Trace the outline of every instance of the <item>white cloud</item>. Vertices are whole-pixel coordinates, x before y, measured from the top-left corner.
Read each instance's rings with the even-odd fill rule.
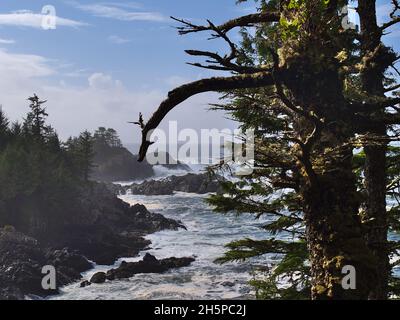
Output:
[[[108,75],[101,73],[93,73],[88,79],[89,87],[93,89],[104,90],[112,89],[117,88],[122,88],[123,86],[120,80],[115,80],[109,75]]]
[[[92,131],[101,126],[112,127],[116,129],[125,143],[138,143],[140,139],[140,127],[128,125],[127,121],[136,121],[140,111],[147,120],[166,96],[167,92],[156,88],[148,90],[138,89],[134,90],[126,88],[120,81],[115,79],[111,76],[101,72],[94,73],[87,77],[87,84],[78,86],[69,84],[70,77],[66,77],[58,81],[54,80],[54,76],[60,77],[59,66],[53,68],[54,62],[41,56],[12,53],[0,48],[0,74],[7,75],[6,77],[0,77],[0,103],[5,111],[12,121],[22,120],[28,110],[26,98],[36,93],[42,98],[48,100],[47,109],[50,115],[49,122],[57,131],[63,140],[72,135],[76,135],[87,129]],[[208,107],[208,103],[217,102],[217,95],[211,94],[205,94],[195,97],[186,102],[171,113],[163,122],[161,128],[168,129],[168,120],[177,120],[180,128],[192,128],[196,130],[211,128],[223,128],[231,126],[231,122],[224,120],[220,114],[205,112]],[[161,87],[165,81],[161,81]]]
[[[42,28],[42,23],[43,19],[47,18],[49,16],[40,14],[25,10],[21,10],[10,13],[4,14],[0,14],[0,25],[5,26],[17,26],[21,27]],[[77,21],[60,17],[55,17],[56,21],[56,26],[71,27],[77,28],[78,27],[86,26],[88,24],[81,22]]]
[[[143,9],[143,5],[141,3],[135,2],[123,2],[125,3],[119,2],[102,2],[103,5],[107,5],[112,6],[123,8],[139,10],[137,9]]]
[[[14,44],[15,42],[15,40],[9,39],[4,39],[0,38],[0,44]]]
[[[160,13],[156,12],[134,11],[131,10],[138,7],[126,5],[119,3],[103,3],[85,4],[81,4],[75,1],[70,1],[71,4],[77,8],[98,17],[109,18],[124,21],[146,21],[161,22],[169,20]]]
[[[0,77],[0,81],[9,82],[9,79],[29,79],[37,77],[43,77],[52,75],[56,72],[48,65],[49,61],[43,57],[35,55],[17,54],[12,54],[3,49],[0,49],[0,73],[7,76]]]
[[[113,35],[108,37],[108,41],[114,44],[125,44],[131,42],[131,41],[132,40],[128,39],[115,35]]]

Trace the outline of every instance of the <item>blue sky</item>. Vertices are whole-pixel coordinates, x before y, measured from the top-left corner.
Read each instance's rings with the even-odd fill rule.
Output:
[[[146,117],[152,113],[170,89],[182,83],[213,75],[214,73],[192,67],[184,63],[194,60],[183,53],[185,49],[210,49],[222,51],[224,47],[219,41],[207,41],[207,34],[179,36],[174,28],[177,24],[169,19],[170,15],[201,23],[207,18],[217,23],[252,12],[253,3],[236,6],[234,0],[145,0],[135,2],[114,0],[107,1],[61,0],[38,1],[34,0],[3,0],[0,9],[0,102],[11,120],[20,120],[27,110],[26,97],[35,92],[48,101],[50,120],[63,139],[87,129],[92,130],[100,125],[117,128],[125,143],[138,142],[139,131],[125,123],[129,120],[136,120],[139,111],[143,111]],[[178,120],[180,128],[224,128],[233,126],[222,114],[206,112],[208,102],[216,102],[217,94],[204,94],[190,100],[181,107],[173,111],[167,120]],[[54,5],[58,18],[57,30],[42,30],[37,14],[48,4]],[[378,1],[381,21],[390,8],[390,0]],[[392,46],[400,41],[396,30],[387,40]]]

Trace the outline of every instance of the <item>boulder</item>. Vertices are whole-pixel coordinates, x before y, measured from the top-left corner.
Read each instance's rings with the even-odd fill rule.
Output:
[[[21,233],[10,227],[0,228],[0,300],[20,300],[30,294],[42,296],[57,294],[59,290],[44,290],[42,287],[42,280],[44,276],[42,273],[42,267],[49,265],[55,266],[56,272],[56,281],[57,287],[64,286],[82,278],[80,272],[88,270],[92,265],[83,257],[73,252],[69,252],[67,248],[59,251],[43,247],[37,240]]]
[[[182,268],[190,265],[195,259],[191,257],[177,258],[174,257],[165,259],[159,260],[154,256],[147,253],[142,261],[130,263],[122,262],[118,268],[109,270],[106,275],[107,280],[123,279],[130,278],[137,274],[158,273],[163,273],[171,269]]]
[[[90,282],[91,283],[100,284],[105,282],[106,280],[106,274],[103,272],[100,272],[96,273],[91,277]]]
[[[119,279],[127,279],[132,277],[137,274],[162,273],[172,269],[180,268],[188,266],[196,259],[192,258],[193,257],[176,258],[175,257],[159,260],[154,256],[147,253],[142,261],[130,263],[123,261],[118,268],[109,270],[107,273],[99,272],[92,276],[89,283],[97,283],[95,284],[104,283],[106,280],[111,281]],[[82,282],[81,287],[85,287],[89,284],[86,282]]]
[[[90,286],[92,283],[90,281],[86,280],[82,282],[81,281],[80,287],[83,288]]]

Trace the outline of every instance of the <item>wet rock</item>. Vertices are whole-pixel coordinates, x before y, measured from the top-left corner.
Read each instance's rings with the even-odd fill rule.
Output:
[[[206,173],[202,174],[196,174],[190,173],[183,176],[173,176],[160,180],[152,180],[146,181],[140,184],[134,184],[129,187],[129,189],[132,194],[145,195],[171,195],[176,191],[182,192],[202,194],[211,193],[222,193],[221,181],[224,179],[218,176],[212,177]]]
[[[190,257],[180,258],[175,258],[175,257],[159,260],[155,257],[149,254],[146,254],[142,261],[130,263],[123,261],[118,268],[114,269],[108,271],[106,275],[107,280],[125,279],[130,278],[137,274],[158,273],[163,273],[171,269],[186,267],[190,265],[195,259]]]
[[[49,265],[55,266],[56,271],[56,281],[57,287],[69,284],[81,278],[80,271],[84,271],[92,267],[85,258],[67,249],[57,251],[43,247],[41,243],[35,239],[17,231],[12,227],[0,228],[0,300],[22,300],[26,295],[33,294],[31,295],[45,296],[57,294],[59,290],[44,290],[42,287],[42,280],[44,276],[42,273],[42,267]]]
[[[49,250],[46,256],[49,262],[56,267],[61,267],[74,270],[80,273],[87,271],[93,267],[91,263],[87,259],[81,255],[76,251],[72,251],[68,248],[64,248],[60,250]]]
[[[92,283],[90,281],[86,280],[82,282],[81,281],[80,287],[83,288],[90,286]]]
[[[50,265],[56,267],[57,277],[57,287],[69,284],[81,279],[81,273],[93,267],[87,259],[100,264],[112,265],[116,260],[122,257],[132,257],[148,247],[151,242],[143,237],[148,234],[167,229],[176,230],[184,227],[180,222],[166,218],[159,214],[150,213],[144,206],[140,205],[131,206],[121,200],[107,188],[104,184],[92,183],[90,187],[82,188],[80,195],[80,201],[70,203],[67,207],[60,208],[56,219],[49,221],[40,219],[40,215],[33,210],[40,210],[34,206],[25,205],[21,215],[39,218],[36,220],[32,219],[18,220],[14,221],[17,228],[9,227],[0,229],[0,299],[23,299],[25,295],[46,296],[57,293],[57,290],[47,291],[42,289],[41,284],[43,277],[42,270],[43,266]]]
[[[221,285],[225,287],[234,287],[235,285],[235,283],[234,282],[226,281],[224,282],[222,282]]]
[[[121,195],[125,195],[126,193],[126,187],[123,186],[119,184],[113,183],[104,183],[104,184],[110,192],[117,196]]]
[[[147,248],[150,242],[143,238],[145,235],[167,229],[174,230],[185,227],[178,221],[168,219],[159,214],[149,212],[144,205],[131,206],[124,202],[109,191],[106,185],[94,183],[90,189],[82,192],[82,201],[77,205],[71,203],[71,211],[77,212],[68,223],[57,228],[51,228],[52,233],[46,233],[41,240],[53,247],[68,247],[78,251],[90,260],[100,264],[111,265],[119,258],[136,256],[141,251]]]
[[[103,272],[99,272],[95,274],[94,274],[90,280],[91,283],[100,284],[105,282],[106,280],[106,274]]]

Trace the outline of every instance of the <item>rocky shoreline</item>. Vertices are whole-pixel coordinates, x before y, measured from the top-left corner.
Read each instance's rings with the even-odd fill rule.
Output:
[[[149,212],[145,206],[139,204],[131,206],[119,199],[102,184],[95,184],[89,194],[82,196],[82,202],[88,202],[80,205],[80,209],[86,208],[78,220],[65,222],[46,233],[28,234],[12,226],[6,226],[0,229],[0,300],[23,300],[28,295],[43,297],[57,294],[59,290],[43,290],[42,285],[43,276],[42,268],[47,265],[54,266],[56,271],[57,288],[73,283],[81,279],[81,273],[91,269],[94,262],[98,264],[111,265],[118,259],[122,257],[133,257],[150,246],[150,241],[143,239],[145,235],[166,229],[175,230],[185,227],[178,221],[166,218],[159,214]]]
[[[0,227],[0,300],[21,300],[29,296],[45,297],[57,294],[58,290],[43,290],[42,285],[42,268],[47,265],[56,267],[57,288],[82,280],[81,273],[93,269],[93,263],[101,265],[112,265],[120,258],[137,256],[140,252],[147,249],[151,243],[143,236],[163,230],[177,230],[185,227],[182,223],[148,211],[145,206],[138,204],[131,206],[116,196],[128,192],[133,194],[150,195],[171,195],[177,191],[202,194],[213,192],[222,192],[219,177],[210,178],[208,174],[188,174],[184,176],[173,176],[160,180],[152,180],[126,187],[112,184],[92,183],[90,187],[82,189],[79,203],[71,203],[62,220],[44,224],[38,221],[34,223]],[[160,260],[147,254],[143,260],[135,263],[122,262],[119,267],[103,274],[97,274],[89,281],[82,282],[82,286],[131,277],[139,273],[162,273],[173,268],[178,268],[190,265],[195,260],[191,258],[171,258]],[[69,216],[67,212],[75,212]]]

